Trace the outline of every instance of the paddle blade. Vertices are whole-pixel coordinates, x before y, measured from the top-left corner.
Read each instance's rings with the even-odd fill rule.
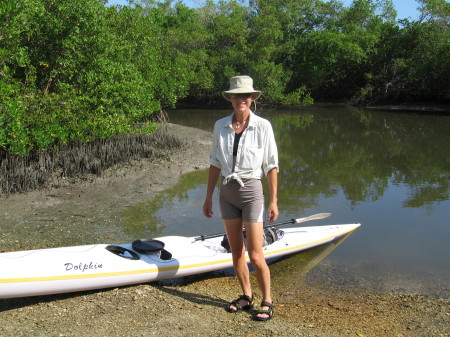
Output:
[[[323,219],[328,217],[333,213],[319,213],[307,217],[295,219],[295,223],[299,223],[312,220],[316,220]]]

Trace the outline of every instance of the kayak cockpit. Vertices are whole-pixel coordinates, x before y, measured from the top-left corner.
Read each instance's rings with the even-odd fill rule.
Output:
[[[118,256],[126,259],[135,260],[139,260],[140,258],[138,254],[131,250],[120,246],[114,245],[108,245],[107,247],[106,245],[106,250]]]
[[[159,240],[153,239],[139,239],[132,242],[132,246],[134,250],[142,254],[154,254],[154,253],[158,254],[161,260],[168,260],[172,259],[172,254],[163,247],[165,247],[165,243]]]
[[[161,241],[152,239],[139,239],[132,242],[131,249],[125,247],[121,245],[109,245],[104,248],[114,254],[120,257],[131,260],[139,260],[140,258],[139,254],[150,255],[154,255],[158,257],[162,260],[168,260],[172,259],[172,254],[164,249],[165,244]]]

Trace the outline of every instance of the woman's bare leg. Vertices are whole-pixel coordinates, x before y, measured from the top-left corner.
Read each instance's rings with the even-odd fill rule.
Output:
[[[246,253],[243,237],[242,230],[242,221],[239,217],[238,219],[224,220],[224,223],[232,254],[233,262],[233,266],[237,276],[240,285],[244,295],[251,297],[252,293],[250,282],[250,275],[248,266],[245,255]],[[249,304],[245,301],[241,299],[241,306]]]
[[[271,285],[271,281],[270,270],[264,257],[263,250],[263,234],[264,232],[263,223],[250,223],[244,222],[244,226],[246,231],[247,245],[249,256],[252,264],[255,270],[255,274],[258,282],[259,287],[262,293],[262,301],[266,301],[272,304]],[[263,307],[260,309],[268,309],[267,307]]]

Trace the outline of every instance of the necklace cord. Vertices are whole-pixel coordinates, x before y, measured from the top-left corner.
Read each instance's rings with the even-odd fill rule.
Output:
[[[241,122],[237,121],[237,120],[234,115],[233,118],[235,124],[234,129],[236,129],[236,130],[240,128],[241,126]],[[248,118],[242,121],[242,126],[244,126],[247,121],[249,117],[246,117]]]

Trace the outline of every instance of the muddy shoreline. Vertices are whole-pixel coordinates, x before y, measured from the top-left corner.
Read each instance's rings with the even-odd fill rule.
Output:
[[[337,285],[330,281],[337,276],[333,271],[335,267],[328,264],[325,260],[311,270],[299,285],[291,286],[284,284],[282,278],[273,276],[273,289],[276,308],[274,320],[264,323],[252,321],[247,313],[227,314],[222,307],[240,293],[235,277],[214,273],[185,278],[181,284],[161,282],[96,291],[18,299],[0,299],[0,336],[235,336],[450,336],[450,301],[446,298],[431,298],[413,294],[382,293]],[[186,146],[167,161],[137,161],[112,168],[99,177],[89,177],[85,180],[60,182],[59,187],[19,194],[0,199],[0,239],[1,251],[111,242],[122,242],[126,235],[113,225],[121,222],[121,212],[131,205],[148,200],[162,191],[175,185],[181,175],[191,171],[206,168],[211,136],[209,132],[176,125],[169,125],[169,131],[186,140]]]

